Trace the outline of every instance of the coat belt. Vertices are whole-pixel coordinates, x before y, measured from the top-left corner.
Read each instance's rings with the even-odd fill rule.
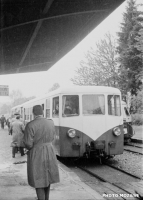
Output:
[[[49,146],[53,144],[50,142],[48,143],[42,143],[34,144],[33,148],[44,147],[45,146]]]

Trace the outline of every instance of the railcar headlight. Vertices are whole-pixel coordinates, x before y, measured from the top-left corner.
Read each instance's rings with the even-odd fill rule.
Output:
[[[76,136],[76,131],[73,129],[69,129],[67,133],[67,135],[71,138],[77,137]]]
[[[116,127],[113,129],[113,133],[115,136],[119,136],[121,133],[121,131],[119,127]]]

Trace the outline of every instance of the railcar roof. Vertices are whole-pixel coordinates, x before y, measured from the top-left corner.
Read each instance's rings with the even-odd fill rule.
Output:
[[[12,110],[20,107],[25,103],[12,107]],[[27,103],[27,102],[26,101],[26,103]]]
[[[75,86],[73,87],[61,87],[56,90],[53,91],[38,97],[28,101],[18,106],[15,106],[14,108],[23,106],[28,104],[45,98],[48,97],[60,94],[71,94],[88,93],[98,92],[101,93],[114,93],[112,94],[116,93],[120,94],[120,90],[116,88],[104,86]]]
[[[91,92],[95,92],[106,93],[111,92],[115,93],[114,92],[118,93],[120,92],[119,89],[111,87],[103,86],[75,86],[73,87],[62,87],[57,90],[53,91],[54,94],[54,92],[57,93],[78,93]]]

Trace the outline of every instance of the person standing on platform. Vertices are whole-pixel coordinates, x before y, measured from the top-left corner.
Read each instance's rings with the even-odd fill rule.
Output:
[[[16,115],[17,117],[19,114],[20,118],[20,121],[24,123],[24,120],[22,118],[20,113],[16,112],[14,115],[16,119]],[[14,119],[13,118],[13,120],[14,120]]]
[[[24,128],[25,128],[23,123],[20,120],[20,115],[17,115],[15,121],[11,123],[10,127],[10,131],[12,135],[12,141],[11,145],[12,149],[12,155],[13,159],[15,156],[16,151],[17,153],[17,147],[18,147],[22,157],[23,155],[24,157],[24,149],[23,142],[24,132]]]
[[[10,135],[11,134],[10,131],[11,118],[10,116],[6,121],[6,124],[8,128],[8,134]]]
[[[4,123],[6,123],[6,119],[3,114],[2,117],[0,119],[1,124],[1,128],[4,129]]]
[[[28,123],[25,128],[24,139],[25,148],[29,150],[27,154],[27,164],[28,182],[30,186],[35,188],[38,199],[39,200],[49,200],[50,184],[59,182],[59,173],[57,159],[53,149],[52,142],[54,139],[55,129],[53,121],[45,118],[43,116],[43,110],[41,105],[37,105],[32,108],[34,109],[33,110],[34,120]]]

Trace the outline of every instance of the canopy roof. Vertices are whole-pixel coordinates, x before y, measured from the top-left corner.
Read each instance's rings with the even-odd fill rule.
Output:
[[[1,10],[0,19],[0,75],[4,74],[19,73],[42,71],[47,70],[81,41],[85,36],[89,33],[98,25],[114,10],[125,0],[1,0],[0,3]]]

